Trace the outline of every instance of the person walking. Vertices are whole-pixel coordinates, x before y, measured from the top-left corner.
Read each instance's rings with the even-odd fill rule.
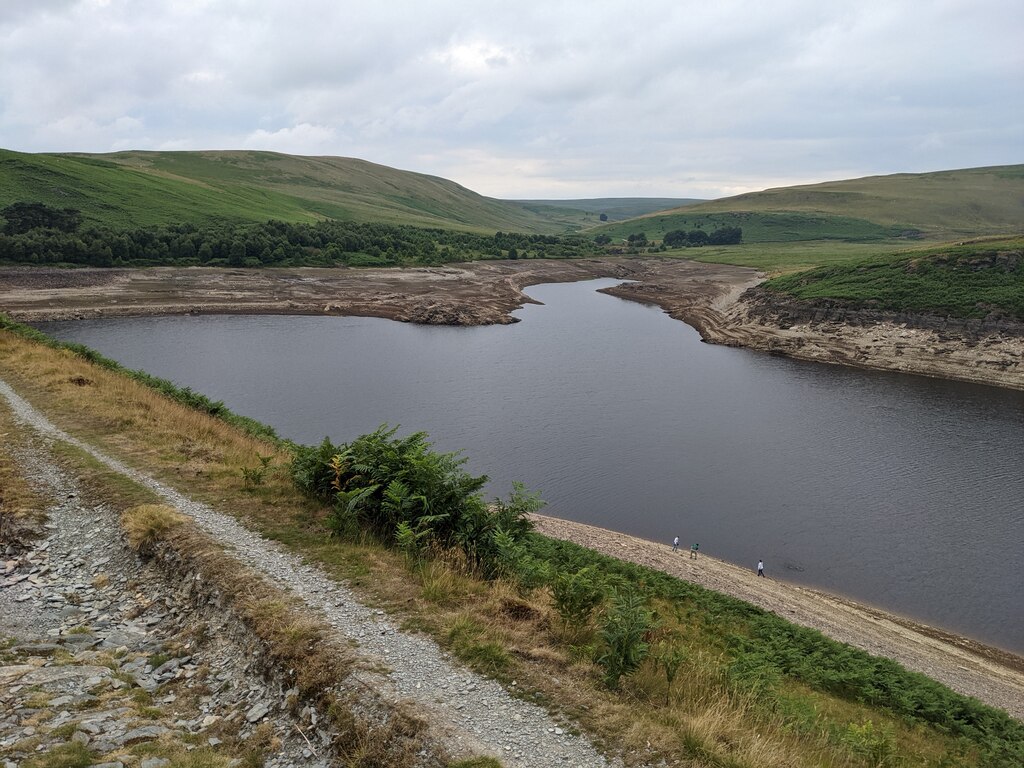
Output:
[[[759,560],[757,564],[757,577],[765,577],[764,570],[764,565],[762,560]]]
[[[697,555],[699,548],[699,543],[694,543],[690,550],[690,559],[697,559]]]
[[[675,536],[673,540],[672,551],[674,552],[678,551],[680,539],[678,536]]]

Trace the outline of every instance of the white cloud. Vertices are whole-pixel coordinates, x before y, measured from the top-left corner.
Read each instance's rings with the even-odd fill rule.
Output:
[[[781,181],[1021,162],[1024,140],[1024,52],[1016,37],[1024,24],[1024,5],[996,0],[953,0],[925,5],[907,0],[801,0],[644,3],[523,0],[516,4],[455,0],[373,2],[193,0],[164,3],[41,0],[0,5],[0,144],[23,151],[249,147],[307,154],[340,154],[441,175],[491,195],[544,197],[631,194],[713,196]]]
[[[457,74],[479,76],[495,69],[510,66],[515,63],[518,57],[516,53],[497,44],[481,41],[469,43],[454,44],[434,53],[432,58],[440,62]]]
[[[242,140],[241,148],[267,150],[293,154],[323,154],[337,145],[336,132],[330,127],[303,123],[273,131],[261,129],[254,131]]]

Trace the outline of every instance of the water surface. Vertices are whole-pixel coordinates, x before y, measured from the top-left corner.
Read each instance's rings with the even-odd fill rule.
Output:
[[[302,442],[345,441],[388,422],[407,431],[426,430],[440,450],[464,450],[470,471],[489,474],[491,495],[506,494],[516,479],[541,492],[550,514],[670,543],[674,535],[706,552],[752,568],[763,558],[768,575],[820,587],[1024,653],[1024,458],[1024,393],[905,375],[872,372],[784,359],[744,350],[702,344],[694,330],[654,308],[595,293],[615,280],[533,286],[529,295],[545,303],[520,309],[518,325],[469,328],[415,326],[374,318],[255,316],[187,316],[93,320],[40,325],[58,338],[81,342],[125,364],[191,387]]]

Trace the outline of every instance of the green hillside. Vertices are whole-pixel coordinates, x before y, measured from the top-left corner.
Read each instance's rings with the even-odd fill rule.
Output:
[[[602,223],[600,217],[603,213],[609,221],[614,222],[633,218],[656,212],[674,209],[702,202],[704,200],[685,198],[594,198],[590,199],[540,200],[512,200],[530,210],[547,215],[556,216],[565,209],[582,216],[581,222],[586,226],[596,226]]]
[[[764,283],[765,288],[805,301],[825,300],[854,308],[898,312],[929,313],[958,318],[981,318],[997,313],[1020,321],[1024,320],[1024,238],[1006,238],[988,240],[833,266],[777,277]]]
[[[1019,233],[1024,227],[1024,164],[917,174],[898,174],[766,190],[708,202],[643,217],[598,230],[614,237],[642,231],[655,240],[666,231],[695,227],[742,226],[746,243],[810,240],[842,240],[860,242],[904,236],[945,239]]]
[[[677,230],[688,231],[699,229],[709,233],[722,227],[739,227],[743,230],[743,243],[793,243],[803,241],[875,242],[907,236],[909,228],[885,226],[866,220],[847,216],[798,212],[699,212],[700,205],[688,208],[683,212],[663,212],[621,222],[596,229],[594,233],[608,234],[613,240],[624,240],[634,233],[644,233],[649,240],[661,241],[667,232]]]
[[[332,157],[305,157],[251,151],[155,152],[132,151],[101,155],[73,154],[28,154],[0,150],[0,208],[17,201],[39,201],[51,206],[81,209],[85,220],[118,228],[187,222],[199,225],[212,222],[281,220],[291,222],[311,222],[326,218],[354,221],[391,223],[494,233],[499,230],[535,233],[556,233],[579,229],[584,214],[557,208],[541,214],[522,205],[481,196],[453,182],[436,177],[399,170],[357,159]]]

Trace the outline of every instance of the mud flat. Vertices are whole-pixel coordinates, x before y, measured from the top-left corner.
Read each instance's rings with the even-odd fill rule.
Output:
[[[221,314],[318,314],[371,316],[424,324],[463,325],[505,324],[515,322],[510,312],[532,301],[521,292],[526,285],[550,282],[566,282],[606,277],[643,281],[654,297],[690,305],[706,305],[735,286],[748,284],[756,274],[754,270],[726,265],[708,265],[678,260],[642,259],[589,259],[568,261],[496,261],[407,269],[322,269],[318,268],[235,270],[201,268],[101,269],[62,270],[49,268],[0,268],[0,310],[19,322],[188,313]]]
[[[685,549],[673,553],[668,543],[658,543],[575,522],[534,514],[535,530],[550,537],[566,540],[610,556],[649,567],[715,591],[740,599],[877,656],[889,658],[912,670],[927,675],[957,691],[1004,710],[1019,720],[1024,720],[1024,659],[1017,655],[850,600],[770,578],[772,563],[767,563],[768,578],[758,578],[753,568],[745,569],[703,554],[692,560]]]

